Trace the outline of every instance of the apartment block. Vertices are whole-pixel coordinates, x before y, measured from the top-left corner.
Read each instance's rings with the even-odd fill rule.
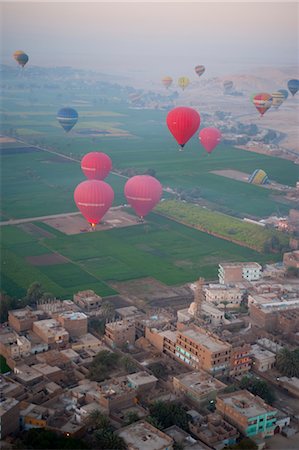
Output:
[[[205,297],[207,302],[212,303],[216,305],[222,304],[224,302],[228,302],[228,304],[238,305],[241,303],[243,291],[236,287],[231,287],[227,285],[223,284],[210,284],[204,288]]]
[[[218,276],[220,284],[230,284],[244,281],[255,281],[259,280],[261,276],[262,266],[255,262],[250,262],[246,263],[223,263],[219,264]]]
[[[84,313],[80,312],[63,312],[57,316],[57,320],[61,325],[62,327],[66,329],[70,336],[71,337],[79,337],[86,334],[88,330],[88,318]]]
[[[102,301],[102,297],[98,295],[92,290],[87,290],[85,291],[81,291],[76,294],[74,294],[73,299],[74,301],[79,307],[88,312],[93,311],[101,307]]]
[[[234,445],[236,441],[239,436],[239,433],[237,429],[229,423],[223,419],[221,415],[217,413],[212,413],[214,414],[210,414],[203,419],[196,420],[192,419],[189,423],[189,428],[193,435],[209,446],[209,448],[217,449],[221,449],[225,446],[230,445]]]
[[[158,429],[152,425],[145,421],[141,420],[119,430],[117,432],[118,435],[123,438],[127,446],[128,450],[172,450],[174,442],[172,438]]]
[[[250,370],[252,363],[252,359],[250,355],[251,351],[251,344],[243,344],[237,345],[233,344],[231,351],[230,374],[230,376],[234,377],[241,377],[245,375]]]
[[[127,321],[117,321],[106,324],[105,329],[105,339],[108,345],[112,347],[120,347],[126,344],[133,345],[135,341],[135,325],[133,321]]]
[[[69,334],[60,324],[57,320],[53,319],[47,319],[39,321],[33,323],[33,332],[41,338],[45,342],[50,346],[56,345],[61,346],[69,342]]]
[[[32,329],[33,323],[36,321],[42,320],[48,317],[46,313],[42,310],[33,310],[28,306],[22,309],[18,309],[9,311],[8,316],[8,320],[10,328],[11,327],[18,333]]]
[[[251,346],[251,352],[253,363],[253,368],[258,371],[261,372],[266,372],[271,370],[274,366],[276,361],[276,357],[275,353],[272,352],[259,346],[259,345],[256,344]]]
[[[19,431],[19,401],[13,398],[7,397],[9,398],[1,398],[0,401],[0,439],[3,439],[10,434]]]

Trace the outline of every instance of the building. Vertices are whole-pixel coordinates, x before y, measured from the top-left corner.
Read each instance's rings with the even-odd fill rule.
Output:
[[[230,376],[235,377],[241,377],[245,375],[250,369],[252,364],[252,360],[250,356],[251,350],[251,345],[244,343],[244,344],[241,343],[237,344],[232,344],[231,355],[230,372]]]
[[[185,431],[179,427],[175,425],[172,426],[165,429],[164,428],[164,432],[173,439],[175,443],[181,445],[181,447],[185,450],[211,450],[211,447],[206,446],[204,443],[199,441],[195,439],[189,434]]]
[[[0,398],[0,440],[4,439],[8,435],[19,431],[19,401],[13,398],[8,397],[8,398],[2,397],[4,398]]]
[[[294,332],[299,331],[299,299],[279,299],[276,297],[268,302],[250,302],[249,307],[250,317],[252,324],[271,332],[272,331],[277,330],[283,333]],[[255,295],[255,300],[259,300],[258,299]]]
[[[283,262],[286,267],[293,267],[299,269],[299,250],[295,250],[291,252],[284,253],[283,258]]]
[[[80,312],[73,312],[63,312],[57,316],[57,320],[61,325],[69,334],[71,338],[75,337],[79,337],[86,334],[88,330],[88,318],[84,313]]]
[[[128,375],[127,374],[128,386],[131,387],[137,390],[137,392],[143,392],[148,391],[154,388],[155,388],[156,384],[158,380],[156,377],[144,371],[139,372],[135,373]]]
[[[246,390],[241,390],[232,393],[224,394],[220,394],[217,396],[216,407],[217,411],[227,420],[246,436],[251,437],[265,437],[273,435],[275,427],[277,410],[266,403],[259,397],[252,394]]]
[[[240,305],[241,301],[242,301],[242,297],[244,290],[239,289],[239,288],[223,284],[210,284],[204,289],[206,301],[213,304],[217,305],[221,305],[221,303],[223,307],[223,302],[228,302],[227,307],[229,308],[233,306]]]
[[[219,264],[218,276],[220,284],[230,284],[245,281],[243,280],[250,281],[255,281],[259,280],[261,276],[262,266],[255,262],[250,262],[246,263],[223,263]]]
[[[271,340],[267,338],[261,338],[256,341],[257,345],[266,349],[276,354],[281,350],[283,349],[283,346],[278,344],[278,343]]]
[[[33,323],[36,321],[42,320],[48,317],[46,313],[42,310],[34,310],[28,306],[22,309],[12,310],[8,312],[8,318],[9,326],[11,327],[18,333],[32,329]]]
[[[213,325],[218,325],[223,323],[224,319],[224,313],[211,304],[206,302],[202,302],[200,310],[199,312],[198,309],[194,310],[193,308],[196,303],[192,302],[189,308],[182,309],[177,311],[178,321],[182,323],[188,322],[195,317],[201,317],[208,321]]]
[[[124,377],[120,377],[116,379],[111,379],[102,383],[98,384],[97,390],[98,394],[98,401],[100,406],[106,409],[109,415],[113,410],[118,410],[129,407],[135,405],[136,401],[136,389],[130,386],[128,380]],[[92,399],[96,401],[96,398]]]
[[[195,436],[210,447],[217,450],[223,449],[224,446],[230,445],[234,445],[236,441],[239,436],[238,430],[233,426],[223,419],[221,415],[217,413],[212,413],[214,414],[210,414],[204,418],[193,419],[193,417],[189,422],[189,428],[193,435]]]
[[[253,369],[254,369],[260,372],[266,372],[271,369],[275,366],[276,359],[276,355],[272,352],[260,346],[256,344],[251,346],[251,352],[253,363]]]
[[[39,372],[30,366],[29,366],[25,364],[20,364],[22,365],[15,366],[14,369],[15,378],[22,384],[28,387],[28,386],[32,386],[40,382],[43,378],[43,373]]]
[[[206,332],[202,329],[194,326],[193,328],[182,329],[177,331],[176,356],[179,361],[195,369],[203,369],[213,375],[219,375],[228,374],[230,369],[231,345],[224,342],[214,335]]]
[[[93,311],[99,309],[102,303],[102,297],[98,295],[92,290],[88,290],[84,291],[81,291],[76,294],[74,294],[73,299],[76,304],[82,309],[88,312]]]
[[[138,316],[135,319],[136,333],[137,339],[145,335],[146,328],[150,329],[154,328],[161,331],[171,327],[171,325],[176,323],[177,318],[175,312],[171,312],[167,310],[158,310],[156,311],[152,311],[147,314],[148,315]]]
[[[174,442],[172,438],[152,425],[145,421],[141,420],[123,428],[117,431],[118,435],[123,438],[129,450],[173,450],[173,446]]]
[[[121,347],[127,344],[130,345],[134,345],[135,341],[135,325],[133,321],[117,321],[106,324],[105,329],[105,339],[108,345],[112,347]]]
[[[63,346],[69,342],[69,334],[60,324],[57,320],[53,319],[47,319],[39,321],[33,323],[33,332],[41,338],[45,342],[51,347],[56,346]]]
[[[28,430],[32,428],[46,428],[50,414],[49,409],[41,405],[36,405],[32,403],[25,402],[21,402],[20,407],[20,424],[22,430]],[[53,410],[52,414],[55,412]]]
[[[24,336],[20,336],[15,332],[3,332],[0,336],[0,349],[1,353],[7,360],[11,359],[16,360],[29,356],[31,351],[31,345],[29,340]]]
[[[194,372],[189,372],[181,375],[173,376],[173,386],[174,390],[177,395],[184,395],[191,400],[199,405],[207,401],[216,400],[216,394],[226,388],[226,385],[202,370]]]
[[[128,307],[117,308],[115,311],[117,318],[119,318],[121,320],[129,319],[133,319],[137,316],[143,314],[134,306],[126,306]]]
[[[77,338],[73,338],[72,343],[72,349],[75,351],[85,350],[86,351],[90,354],[95,354],[102,350],[110,350],[106,345],[102,343],[102,341],[97,338],[92,334],[88,333],[84,335]]]

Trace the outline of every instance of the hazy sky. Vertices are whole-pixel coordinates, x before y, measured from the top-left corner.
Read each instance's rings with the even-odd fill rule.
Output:
[[[1,6],[2,13],[1,26],[2,41],[1,58],[4,63],[14,64],[11,55],[17,48],[29,53],[31,65],[70,65],[76,67],[84,67],[117,74],[127,73],[150,77],[160,77],[167,74],[175,76],[193,74],[194,66],[198,64],[209,66],[211,76],[245,70],[254,64],[286,66],[298,64],[298,2],[207,2],[162,2],[43,2],[3,2]]]

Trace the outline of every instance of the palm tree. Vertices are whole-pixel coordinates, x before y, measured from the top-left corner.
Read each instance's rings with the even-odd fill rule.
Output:
[[[115,309],[114,305],[110,302],[109,301],[105,301],[101,306],[101,311],[102,315],[105,319],[110,320],[114,318],[115,314]]]
[[[86,419],[86,424],[90,426],[93,429],[97,429],[95,430],[101,429],[105,429],[110,427],[110,421],[107,415],[103,414],[100,410],[96,409],[93,409],[88,415]]]
[[[281,373],[289,377],[299,377],[299,356],[297,351],[290,351],[289,349],[285,348],[284,347],[277,355],[276,362],[276,366]]]

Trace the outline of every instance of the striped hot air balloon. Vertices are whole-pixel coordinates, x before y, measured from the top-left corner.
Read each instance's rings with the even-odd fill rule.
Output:
[[[59,123],[66,132],[69,132],[74,126],[77,123],[78,119],[78,114],[76,110],[72,108],[68,107],[64,107],[66,108],[61,108],[58,112],[56,117]]]
[[[248,181],[249,183],[257,185],[263,185],[269,183],[269,179],[265,171],[261,169],[257,169],[249,176]]]
[[[202,65],[197,65],[194,70],[195,70],[196,74],[200,77],[205,71],[205,67]]]
[[[173,81],[172,77],[168,76],[166,76],[162,78],[162,82],[163,86],[164,86],[168,89],[171,85]]]
[[[260,94],[256,94],[253,99],[253,103],[254,105],[261,115],[262,117],[266,111],[271,107],[272,103],[272,97],[270,94],[266,93],[258,93]]]
[[[285,98],[284,94],[283,93],[279,91],[275,91],[275,92],[271,94],[272,98],[272,107],[275,107],[273,108],[278,109],[280,105],[284,102]]]

